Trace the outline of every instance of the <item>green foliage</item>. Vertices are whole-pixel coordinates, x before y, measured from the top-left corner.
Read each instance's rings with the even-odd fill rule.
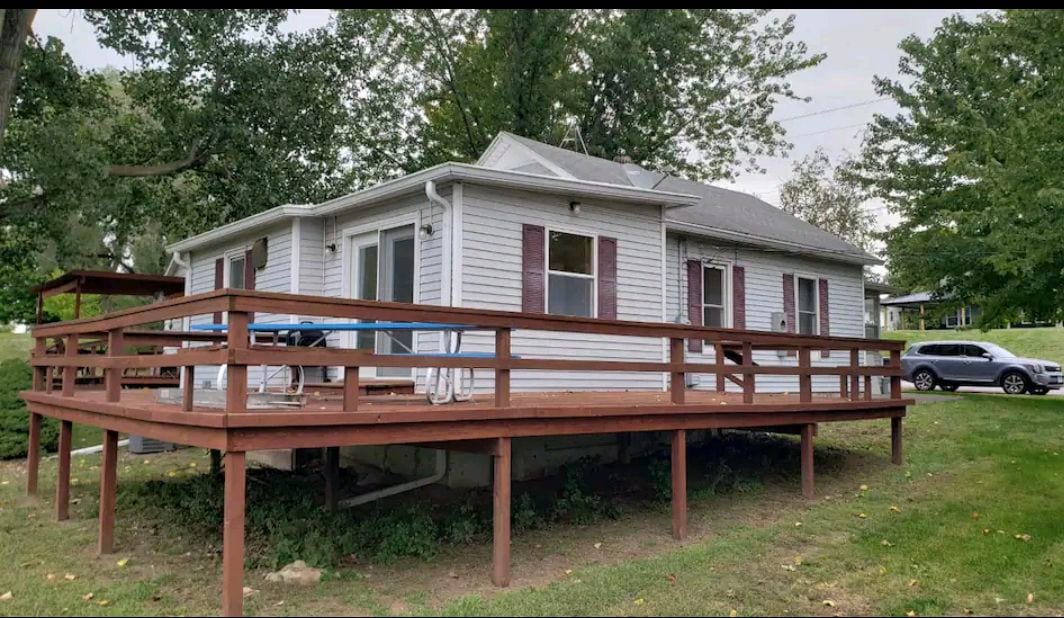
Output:
[[[872,217],[861,206],[867,197],[852,172],[853,161],[843,161],[834,166],[824,150],[818,148],[815,152],[794,163],[792,169],[793,177],[780,186],[780,202],[783,210],[805,221],[834,234],[860,248],[870,250],[874,235]]]
[[[596,457],[584,457],[573,463],[562,468],[563,489],[555,500],[551,517],[551,521],[562,521],[580,524],[588,524],[604,518],[617,518],[620,513],[618,505],[614,500],[602,496],[592,491],[590,487],[594,475],[602,473]]]
[[[387,90],[395,108],[408,110],[396,127],[408,140],[399,146],[400,161],[406,170],[450,160],[474,161],[500,129],[539,140],[557,144],[572,126],[578,127],[590,154],[611,159],[623,154],[648,167],[697,179],[728,178],[738,167],[752,167],[752,156],[783,152],[787,147],[780,124],[768,120],[779,98],[797,98],[786,80],[790,74],[817,64],[823,56],[808,53],[804,43],[792,41],[793,19],[775,19],[763,11],[722,10],[598,9],[358,10],[340,12],[341,33],[365,46],[378,61],[379,72],[392,80]]]
[[[28,415],[25,405],[18,396],[19,391],[31,389],[32,383],[32,371],[27,362],[20,359],[8,359],[0,363],[0,459],[11,459],[25,456],[28,442]],[[54,451],[57,445],[58,431],[56,423],[50,419],[45,419],[42,424],[41,439],[42,449]]]
[[[878,94],[891,97],[903,110],[899,115],[876,117],[866,143],[860,172],[876,196],[884,200],[903,220],[887,237],[889,263],[895,282],[912,289],[928,289],[959,304],[977,303],[981,306],[980,325],[995,324],[1021,310],[1031,319],[1056,321],[1064,317],[1064,135],[1064,13],[1049,9],[995,11],[970,22],[957,16],[946,19],[927,41],[912,36],[901,42],[900,80],[876,79]]]

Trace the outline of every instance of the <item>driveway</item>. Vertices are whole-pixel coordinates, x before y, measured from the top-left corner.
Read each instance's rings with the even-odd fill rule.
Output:
[[[1000,387],[974,386],[960,386],[957,392],[964,393],[997,394],[1006,395]],[[902,383],[903,390],[907,391],[918,392],[912,383],[903,380]],[[1064,389],[1049,390],[1048,396],[1064,396]],[[934,393],[943,392],[938,389],[935,389]]]

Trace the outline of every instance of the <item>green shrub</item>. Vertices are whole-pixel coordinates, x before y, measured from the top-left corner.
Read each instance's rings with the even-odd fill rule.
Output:
[[[10,359],[0,362],[0,459],[11,459],[26,456],[28,440],[28,414],[24,403],[18,396],[19,391],[31,389],[33,372],[26,361],[15,359]],[[58,433],[57,425],[52,419],[46,419],[42,425],[41,442],[42,449],[54,451],[57,447]]]

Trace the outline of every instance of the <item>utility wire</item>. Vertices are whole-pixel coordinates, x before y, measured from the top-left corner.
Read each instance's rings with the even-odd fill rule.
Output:
[[[789,122],[795,120],[807,118],[844,110],[870,105],[885,101],[890,100],[890,97],[883,97],[872,99],[856,103],[829,108],[807,113],[781,119],[776,122],[780,123]]]

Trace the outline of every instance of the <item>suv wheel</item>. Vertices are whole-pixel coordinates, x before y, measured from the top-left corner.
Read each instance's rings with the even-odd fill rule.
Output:
[[[929,370],[925,369],[921,369],[913,374],[912,381],[917,390],[925,392],[934,390],[936,380],[935,375]]]
[[[1003,376],[1001,385],[1004,393],[1014,395],[1023,394],[1028,388],[1026,377],[1021,373],[1017,371],[1010,371]]]

